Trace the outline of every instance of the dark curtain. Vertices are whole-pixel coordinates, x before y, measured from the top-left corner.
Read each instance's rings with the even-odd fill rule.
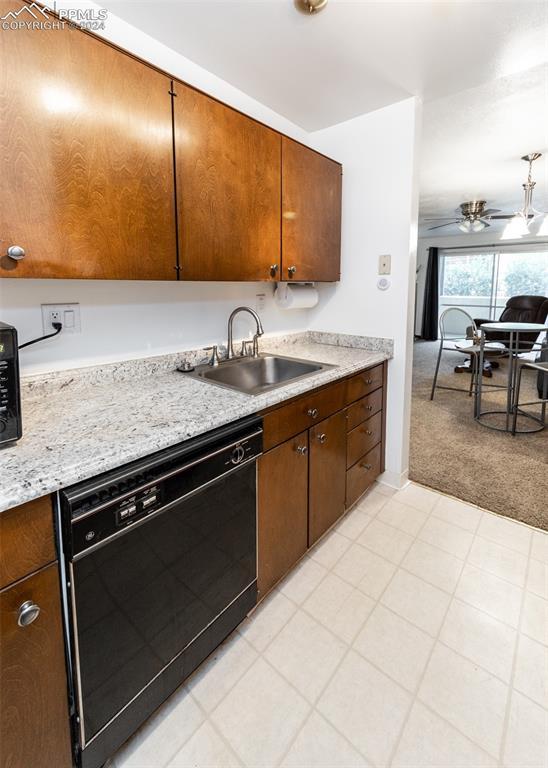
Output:
[[[429,247],[425,284],[422,326],[422,338],[425,340],[435,341],[438,337],[438,309],[439,293],[438,270],[438,248],[434,247]]]

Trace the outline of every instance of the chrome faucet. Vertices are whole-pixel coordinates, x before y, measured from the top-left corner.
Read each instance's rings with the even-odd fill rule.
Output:
[[[264,334],[263,327],[259,316],[254,310],[248,307],[240,306],[235,309],[230,315],[228,322],[228,342],[227,359],[231,359],[235,357],[233,346],[233,320],[238,313],[245,311],[252,315],[256,323],[256,333],[253,338],[253,357],[258,357],[258,338]]]

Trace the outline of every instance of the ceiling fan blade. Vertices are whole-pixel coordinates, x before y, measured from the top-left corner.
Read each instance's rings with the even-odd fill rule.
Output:
[[[440,228],[456,224],[460,221],[459,220],[456,220],[448,222],[447,223],[428,228],[428,231],[434,230]]]
[[[446,217],[438,217],[424,218],[421,220],[426,221],[444,221],[453,220],[455,216],[450,216]]]
[[[489,213],[488,218],[491,220],[505,220],[515,218],[513,217],[517,214],[510,214],[490,215]]]
[[[496,213],[500,213],[501,209],[498,209],[490,208],[483,211],[482,217],[490,215]]]

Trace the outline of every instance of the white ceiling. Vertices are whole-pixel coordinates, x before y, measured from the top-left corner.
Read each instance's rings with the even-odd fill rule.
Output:
[[[521,73],[424,104],[420,166],[420,202],[421,236],[437,222],[424,223],[423,218],[451,215],[461,202],[477,199],[485,199],[490,207],[498,208],[505,212],[514,212],[523,206],[522,183],[526,181],[528,166],[520,157],[535,150],[545,154],[533,164],[533,179],[537,182],[532,202],[538,210],[548,211],[548,65],[541,65]],[[435,235],[461,234],[456,226],[436,230]],[[491,232],[501,231],[505,224],[493,221]]]
[[[547,16],[548,3],[523,0],[434,0],[385,0],[376,3],[363,0],[330,0],[324,11],[312,17],[296,11],[293,0],[103,0],[109,10],[286,117],[307,130],[315,130],[382,107],[415,94],[428,101],[476,86],[491,79],[523,71],[548,60]]]

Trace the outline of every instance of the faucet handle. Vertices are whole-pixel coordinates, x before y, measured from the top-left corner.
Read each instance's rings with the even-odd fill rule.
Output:
[[[253,347],[249,345],[253,345],[253,341],[244,339],[242,342],[240,352],[240,356],[245,357],[253,355]]]
[[[218,348],[217,344],[212,346],[203,348],[207,351],[212,351],[211,357],[208,362],[208,366],[217,367],[220,361],[218,353]]]

